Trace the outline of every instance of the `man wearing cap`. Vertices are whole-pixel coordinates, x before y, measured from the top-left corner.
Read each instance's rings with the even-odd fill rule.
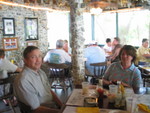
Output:
[[[94,63],[105,62],[106,58],[105,55],[105,51],[101,48],[98,46],[96,41],[92,41],[92,43],[91,41],[89,45],[86,49],[85,47],[84,53],[84,57],[88,60],[86,60],[86,68],[90,73],[90,74],[94,75],[93,68],[94,67],[89,65],[92,63]]]

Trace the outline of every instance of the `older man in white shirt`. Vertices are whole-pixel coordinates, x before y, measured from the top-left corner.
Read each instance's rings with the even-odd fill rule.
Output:
[[[59,64],[62,63],[70,63],[71,62],[71,58],[68,53],[64,51],[63,47],[64,45],[64,41],[62,40],[57,40],[56,45],[56,49],[50,50],[46,55],[43,60],[44,62],[55,63]]]

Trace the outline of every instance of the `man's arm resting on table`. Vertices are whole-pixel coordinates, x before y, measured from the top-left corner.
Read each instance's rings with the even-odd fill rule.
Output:
[[[107,80],[103,78],[103,83],[104,85],[108,85],[112,84],[112,82]]]
[[[132,87],[127,84],[123,82],[121,82],[122,85],[126,87]]]
[[[144,57],[150,57],[150,54],[143,54]]]
[[[114,83],[117,84],[117,81],[109,81],[105,79],[103,79],[103,84],[107,85],[114,84]],[[126,87],[131,87],[129,85],[123,82],[121,82],[122,85]]]
[[[106,85],[111,85],[112,84],[117,85],[117,80],[113,80],[111,81],[104,79],[103,80],[103,84]]]
[[[38,108],[32,111],[32,113],[57,113],[61,110],[58,109],[55,109],[42,106],[39,106]]]

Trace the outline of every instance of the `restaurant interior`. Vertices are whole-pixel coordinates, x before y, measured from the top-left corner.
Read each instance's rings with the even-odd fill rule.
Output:
[[[102,79],[92,75],[86,72],[85,65],[86,60],[84,57],[83,53],[85,46],[92,41],[96,41],[100,47],[104,47],[106,38],[120,37],[122,45],[128,44],[134,46],[137,50],[142,44],[142,39],[147,38],[150,42],[150,0],[0,0],[0,48],[4,49],[6,57],[10,62],[20,67],[23,67],[23,51],[28,46],[35,46],[40,49],[44,57],[49,50],[56,48],[56,41],[60,39],[64,40],[68,40],[69,48],[71,48],[71,65],[67,66],[63,64],[59,67],[55,65],[45,64],[43,63],[41,67],[47,75],[52,89],[63,103],[60,113],[150,113],[150,77],[149,73],[150,71],[149,62],[147,66],[137,65],[142,74],[143,86],[136,88],[127,88],[123,86],[118,82],[117,85],[116,92],[108,86],[104,87]],[[26,108],[19,103],[15,106],[11,105],[11,101],[7,107],[3,102],[3,98],[0,97],[0,113],[32,113],[25,110]],[[101,66],[105,67],[101,75],[104,74],[108,65],[108,58],[105,63],[91,64],[91,66],[95,67],[95,65],[101,70]],[[53,82],[58,79],[62,80],[66,86],[54,85]],[[57,71],[62,72],[65,68],[65,73],[61,74],[62,78],[52,74]],[[8,73],[9,77],[14,76],[19,76],[19,73]],[[15,95],[13,91],[11,93],[11,98]],[[66,76],[66,68],[68,71]],[[54,67],[57,70],[53,70]],[[121,93],[122,96],[118,95]]]

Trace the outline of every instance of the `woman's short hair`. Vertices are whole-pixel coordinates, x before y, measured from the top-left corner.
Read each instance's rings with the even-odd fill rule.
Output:
[[[147,41],[149,40],[145,38],[142,40],[142,44],[143,43]]]
[[[132,56],[133,58],[131,62],[135,62],[135,61],[137,57],[136,50],[133,46],[129,45],[124,45],[120,51],[119,56],[120,61],[121,59],[121,55],[123,51],[126,51],[126,54]]]
[[[64,41],[60,39],[58,41],[57,39],[56,46],[58,48],[62,48],[64,44]]]
[[[34,50],[39,49],[38,47],[34,46],[27,46],[23,52],[23,57],[26,58],[28,57],[28,54]]]

